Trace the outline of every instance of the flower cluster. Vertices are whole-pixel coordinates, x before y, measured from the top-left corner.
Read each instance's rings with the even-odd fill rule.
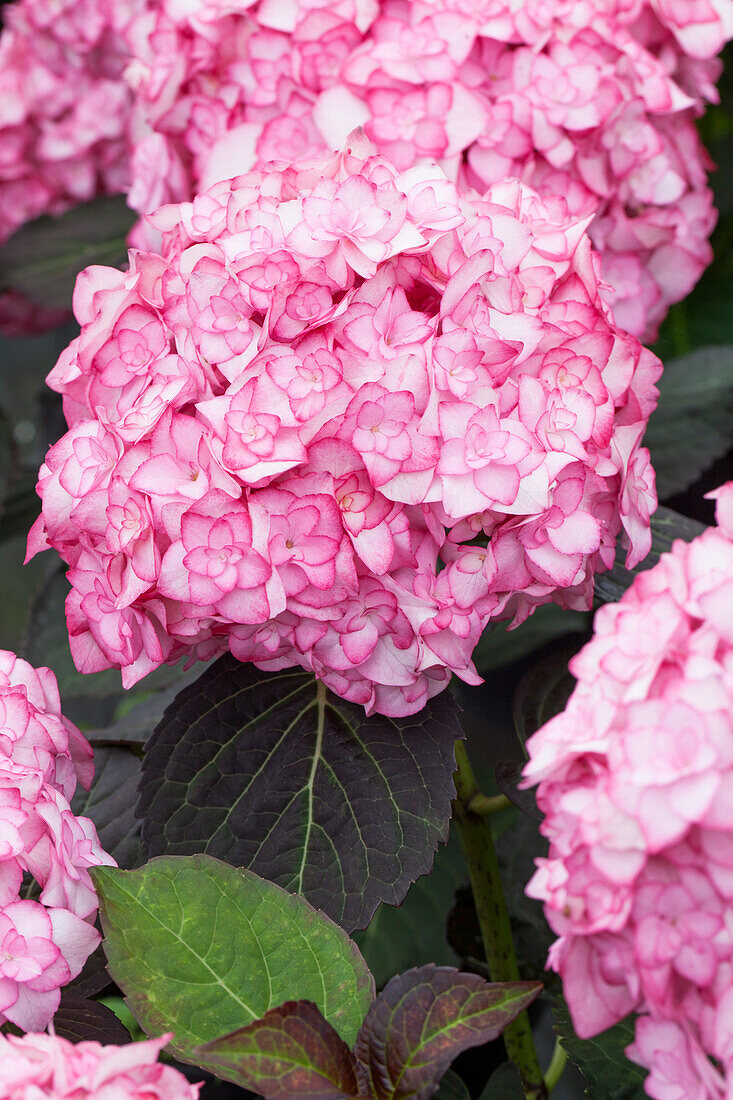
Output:
[[[706,182],[707,159],[692,122],[706,100],[716,100],[717,54],[733,32],[732,0],[283,0],[121,0],[55,0],[19,0],[7,10],[10,26],[0,42],[0,130],[5,157],[0,167],[0,236],[41,211],[55,212],[98,191],[128,191],[132,209],[148,213],[163,203],[187,200],[214,183],[275,159],[287,162],[339,147],[353,126],[363,125],[374,145],[401,169],[437,158],[451,178],[480,190],[515,175],[544,195],[563,194],[578,217],[594,214],[591,236],[604,259],[605,292],[620,325],[641,338],[652,338],[669,305],[687,294],[711,259],[708,237],[715,220]]]
[[[162,254],[131,251],[129,274],[94,266],[78,277],[74,307],[82,328],[47,379],[63,396],[69,431],[49,452],[38,481],[44,509],[29,538],[29,554],[53,545],[70,565],[67,616],[74,659],[82,672],[119,666],[127,686],[162,662],[226,651],[268,670],[297,664],[312,670],[340,695],[393,716],[417,711],[456,674],[475,684],[471,653],[489,618],[522,618],[550,598],[570,607],[589,607],[595,571],[610,566],[622,524],[635,562],[649,547],[648,512],[654,505],[653,475],[640,439],[655,402],[659,360],[615,327],[599,296],[597,269],[583,223],[514,180],[469,202],[434,164],[400,172],[357,134],[343,154],[219,183],[192,202],[163,208],[149,220],[162,237]]]
[[[118,1046],[102,1046],[97,1042],[87,1041],[74,1044],[62,1038],[45,1034],[28,1034],[22,1037],[0,1035],[0,1093],[4,1100],[38,1100],[43,1097],[59,1100],[145,1100],[196,1100],[200,1086],[192,1084],[175,1068],[157,1063],[158,1055],[171,1036]]]
[[[707,160],[692,122],[704,99],[716,99],[717,54],[733,31],[732,0],[520,0],[381,0],[262,1],[223,5],[214,0],[183,6],[172,0],[157,0],[129,26],[132,61],[125,75],[134,91],[135,141],[130,204],[140,210],[190,197],[190,193],[273,159],[287,161],[340,145],[352,128],[361,124],[376,147],[402,169],[437,158],[451,177],[480,190],[515,175],[545,195],[565,195],[577,216],[595,215],[590,235],[604,257],[603,272],[619,324],[639,337],[652,338],[669,305],[687,295],[711,258],[708,237],[714,223],[711,194],[706,185]]]
[[[570,665],[579,682],[565,711],[550,721],[527,743],[531,758],[524,777],[538,786],[538,804],[546,815],[543,830],[550,842],[549,857],[540,861],[527,893],[544,901],[547,918],[559,937],[551,949],[550,964],[560,972],[576,1028],[581,1037],[596,1034],[633,1011],[641,1013],[629,1056],[650,1069],[646,1091],[658,1100],[716,1100],[729,1095],[733,1079],[733,796],[733,481],[718,492],[718,525],[688,544],[678,541],[652,570],[640,574],[618,604],[599,610],[594,638]]]
[[[4,28],[0,41],[0,241],[25,222],[44,213],[58,213],[101,192],[116,193],[128,188],[130,178],[127,128],[130,114],[131,92],[122,78],[129,52],[119,32],[143,5],[145,0],[120,0],[103,4],[96,0],[24,0],[3,9]]]
[[[116,0],[112,3],[88,0],[23,0],[3,8],[4,27],[0,44],[0,243],[24,223],[46,213],[56,215],[99,194],[126,192],[130,184],[130,115],[132,95],[122,76],[130,54],[120,32],[133,15],[144,7],[145,0]],[[12,336],[47,328],[65,318],[67,313],[34,305],[18,294],[0,293],[0,331]]]
[[[77,728],[61,716],[56,678],[48,668],[36,669],[8,651],[0,651],[0,1024],[9,1021],[25,1030],[44,1028],[58,1007],[61,987],[77,975],[101,938],[93,925],[98,905],[87,868],[114,862],[101,848],[93,823],[72,813],[69,803],[78,782],[88,788],[93,777],[92,750]],[[25,889],[35,879],[36,891]]]

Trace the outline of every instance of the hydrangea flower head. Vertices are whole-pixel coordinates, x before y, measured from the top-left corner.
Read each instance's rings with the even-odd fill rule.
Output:
[[[44,1028],[58,1007],[61,987],[76,977],[101,938],[94,926],[97,904],[88,868],[114,862],[101,848],[93,823],[72,813],[69,803],[78,781],[88,788],[93,776],[92,751],[78,729],[61,715],[56,679],[48,668],[36,669],[9,651],[0,651],[0,1024],[8,1021],[24,1029]],[[38,887],[37,900],[21,899],[24,876],[32,876]]]
[[[570,663],[578,683],[565,711],[548,722],[528,743],[527,782],[538,783],[538,804],[546,815],[542,830],[550,841],[549,856],[540,861],[527,893],[543,900],[549,922],[558,936],[548,962],[560,973],[577,1032],[584,1037],[598,1033],[633,1011],[640,1013],[630,1056],[651,1070],[645,1090],[658,1100],[687,1097],[715,1100],[729,1095],[733,1076],[733,1026],[730,1019],[733,948],[730,908],[733,886],[733,481],[718,491],[718,524],[688,544],[678,540],[654,568],[640,574],[619,602],[598,611],[594,638]]]
[[[131,92],[122,75],[130,54],[121,32],[134,15],[142,11],[146,0],[117,0],[113,5],[99,0],[23,0],[4,6],[0,47],[0,242],[28,221],[45,214],[57,215],[97,195],[126,192],[131,184]],[[35,305],[13,292],[0,293],[0,326],[5,334],[16,335],[52,326],[65,318],[67,312]]]
[[[357,134],[341,155],[255,172],[218,184],[190,203],[164,207],[148,220],[161,237],[160,253],[132,251],[129,274],[91,267],[78,278],[74,308],[83,328],[48,378],[63,396],[70,431],[49,452],[38,482],[44,510],[29,539],[29,553],[53,545],[70,565],[67,615],[74,659],[82,672],[117,666],[129,685],[162,662],[231,652],[268,670],[302,664],[344,697],[391,715],[415,712],[455,674],[476,683],[472,649],[489,619],[523,620],[542,601],[588,607],[595,570],[609,566],[623,525],[634,562],[649,548],[648,513],[654,505],[653,478],[640,438],[656,397],[657,359],[616,328],[599,295],[597,266],[582,221],[515,181],[468,200],[434,164],[400,171]]]
[[[1,235],[42,211],[55,213],[98,192],[126,191],[132,208],[141,212],[190,198],[215,183],[276,159],[287,161],[339,148],[352,128],[363,124],[370,139],[400,170],[438,158],[450,177],[480,190],[515,175],[545,195],[564,195],[578,216],[593,215],[592,238],[603,257],[604,292],[625,329],[650,340],[671,303],[685,297],[711,258],[708,238],[715,219],[705,175],[709,164],[693,124],[705,101],[717,99],[718,54],[733,32],[732,0],[316,0],[234,0],[223,5],[215,0],[128,0],[112,5],[103,0],[56,4],[50,19],[46,0],[18,0],[8,8],[11,24],[0,39],[3,159],[0,165]],[[138,228],[134,243],[145,245],[145,231]]]
[[[60,1037],[40,1033],[17,1037],[0,1035],[0,1088],[4,1100],[36,1100],[41,1096],[56,1100],[93,1100],[107,1096],[116,1100],[191,1100],[196,1100],[201,1085],[191,1085],[179,1070],[157,1062],[158,1055],[171,1036],[118,1046],[100,1044],[92,1041],[72,1043]]]

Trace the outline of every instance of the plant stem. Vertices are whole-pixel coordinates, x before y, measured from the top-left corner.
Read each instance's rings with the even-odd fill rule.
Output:
[[[487,817],[492,815],[511,806],[511,802],[505,795],[501,794],[489,797],[477,791],[471,799],[470,804],[467,808],[472,813],[482,817]]]
[[[559,1039],[557,1039],[554,1048],[550,1064],[545,1074],[545,1082],[548,1093],[552,1091],[557,1084],[565,1067],[567,1060],[567,1054]]]
[[[519,981],[519,973],[490,825],[486,819],[472,809],[472,803],[480,793],[463,742],[457,741],[455,747],[457,769],[454,777],[457,795],[454,805],[454,815],[467,865],[490,975],[494,982]],[[527,1100],[546,1100],[548,1093],[533,1041],[526,1010],[504,1028],[503,1034],[508,1056],[518,1070]]]

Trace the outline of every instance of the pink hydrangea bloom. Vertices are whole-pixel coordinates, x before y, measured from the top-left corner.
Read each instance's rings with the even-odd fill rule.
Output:
[[[97,195],[127,192],[131,182],[131,92],[122,75],[130,53],[121,35],[122,28],[145,7],[145,0],[115,0],[114,4],[93,0],[23,0],[3,7],[3,27],[0,43],[0,242],[26,222],[43,214],[56,215]],[[0,330],[12,336],[49,327],[67,316],[66,312],[34,305],[11,291],[0,295]]]
[[[58,1007],[61,987],[77,975],[101,938],[93,926],[98,905],[88,868],[114,862],[101,847],[93,823],[86,818],[77,818],[68,805],[78,781],[88,788],[93,777],[92,750],[76,727],[61,715],[56,679],[48,668],[36,669],[8,651],[0,651],[0,1023],[9,1021],[25,1030],[44,1028]],[[38,900],[20,900],[24,873],[34,877],[39,888]]]
[[[203,0],[193,9],[159,0],[130,24],[126,35],[134,60],[126,74],[134,94],[135,144],[132,205],[145,212],[167,197],[171,201],[273,159],[288,161],[323,148],[337,149],[353,126],[363,125],[370,140],[402,170],[426,160],[438,160],[452,178],[481,190],[514,174],[544,194],[563,194],[578,216],[594,215],[590,233],[603,257],[607,300],[616,307],[618,323],[636,335],[651,338],[671,303],[685,297],[711,258],[708,237],[715,220],[706,179],[707,160],[692,122],[706,98],[716,99],[717,54],[733,32],[731,0],[588,0],[584,4],[565,0],[403,3],[387,0],[362,5],[260,2],[222,9]]]
[[[650,1070],[646,1091],[658,1100],[714,1100],[729,1096],[733,1081],[733,933],[729,916],[733,887],[733,481],[718,491],[718,525],[688,544],[678,540],[654,568],[640,574],[618,603],[598,611],[594,638],[570,663],[578,683],[566,709],[529,739],[525,782],[538,785],[538,804],[546,815],[542,830],[551,844],[526,892],[544,902],[547,918],[559,938],[551,949],[549,964],[562,975],[564,990],[579,1036],[593,1036],[633,1011],[641,1013],[629,1055]]]
[[[603,258],[606,299],[616,308],[618,323],[638,336],[651,339],[670,304],[686,295],[711,259],[708,238],[715,219],[705,173],[709,163],[696,135],[694,120],[706,100],[717,100],[718,53],[733,33],[732,0],[362,0],[245,0],[224,4],[211,0],[129,0],[111,5],[104,0],[58,1],[51,19],[45,0],[15,0],[0,45],[0,125],[5,153],[0,168],[0,237],[41,211],[54,213],[97,192],[127,191],[132,209],[148,213],[166,202],[184,201],[215,183],[276,159],[288,162],[337,147],[358,124],[400,170],[437,158],[450,176],[481,191],[513,174],[545,195],[562,194],[578,216],[594,215],[590,233]],[[154,241],[141,225],[133,240],[144,248]]]
[[[620,528],[627,530],[630,560],[643,558],[649,546],[648,515],[656,501],[641,434],[655,402],[659,361],[616,327],[600,296],[597,265],[582,221],[517,182],[495,185],[483,198],[464,199],[436,165],[400,171],[357,134],[342,154],[246,175],[217,185],[191,203],[164,207],[147,221],[160,236],[160,252],[131,251],[129,274],[91,267],[78,278],[74,306],[82,328],[48,378],[63,397],[70,431],[49,451],[38,482],[44,512],[29,537],[29,554],[53,545],[69,564],[68,622],[74,659],[83,672],[117,666],[128,686],[162,662],[231,652],[268,670],[302,664],[339,694],[387,714],[411,714],[445,686],[452,672],[475,684],[472,650],[488,620],[504,617],[518,623],[547,599],[572,607],[589,607],[595,571],[609,567]]]
[[[0,1090],[4,1100],[36,1100],[41,1096],[57,1100],[95,1100],[107,1097],[119,1100],[196,1100],[201,1085],[192,1085],[176,1068],[158,1063],[158,1055],[171,1036],[118,1046],[104,1046],[92,1040],[75,1044],[60,1037],[39,1033],[20,1037],[0,1035]]]

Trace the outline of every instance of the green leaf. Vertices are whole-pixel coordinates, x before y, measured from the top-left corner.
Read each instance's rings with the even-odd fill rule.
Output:
[[[4,410],[0,406],[0,515],[4,511],[5,503],[18,474],[18,455],[11,422]]]
[[[681,515],[673,510],[660,506],[651,519],[652,543],[650,552],[644,560],[631,571],[622,566],[623,552],[617,548],[617,559],[612,569],[596,576],[594,597],[596,605],[611,602],[617,602],[633,581],[636,575],[653,567],[659,560],[662,554],[668,552],[676,538],[690,542],[705,530],[705,525]]]
[[[137,219],[122,196],[98,198],[74,208],[59,217],[42,217],[27,223],[0,246],[0,290],[16,290],[34,303],[50,308],[70,308],[76,276],[85,267],[96,264],[118,267],[125,266],[127,261],[126,236]]]
[[[271,1009],[262,1018],[245,1027],[205,1045],[198,1052],[207,1064],[224,1071],[227,1078],[257,1092],[268,1100],[289,1100],[293,1097],[302,1097],[311,1100],[339,1100],[343,1097],[357,1097],[360,1093],[357,1064],[351,1051],[313,1002],[303,1000],[287,1002]]]
[[[68,992],[63,992],[57,1013],[53,1016],[53,1027],[56,1035],[72,1042],[95,1041],[104,1044],[124,1044],[130,1042],[130,1034],[114,1013],[101,1003],[80,997]]]
[[[525,1094],[518,1071],[511,1062],[505,1062],[492,1074],[481,1094],[479,1100],[525,1100]]]
[[[515,692],[513,711],[515,728],[522,745],[541,726],[565,707],[575,683],[574,679],[568,670],[568,662],[581,646],[581,639],[574,639],[558,645],[552,652],[538,662],[522,677]]]
[[[461,735],[457,705],[447,691],[436,697],[417,715],[407,718],[366,717],[363,709],[331,695],[312,675],[296,668],[267,674],[228,655],[219,659],[169,707],[146,747],[138,810],[143,819],[143,841],[147,855],[205,852],[250,869],[305,897],[349,930],[366,925],[380,901],[398,905],[412,882],[430,868],[438,842],[447,836],[453,790],[454,742]]]
[[[701,347],[679,358],[667,360],[659,383],[660,397],[658,407],[651,417],[643,442],[649,448],[656,473],[657,492],[661,500],[687,489],[717,459],[727,452],[731,444],[731,418],[733,414],[733,345]]]
[[[556,997],[553,1006],[556,1029],[568,1057],[577,1065],[589,1083],[585,1094],[593,1100],[648,1100],[642,1084],[648,1072],[625,1057],[624,1049],[634,1040],[634,1018],[629,1017],[602,1033],[590,1039],[579,1039],[575,1034],[567,1006],[562,998]]]
[[[535,871],[535,859],[547,855],[547,841],[541,836],[537,822],[527,815],[518,815],[513,825],[497,839],[496,845],[505,899],[511,923],[512,936],[522,976],[544,980],[546,986],[554,981],[554,975],[548,975],[545,968],[549,947],[555,938],[546,921],[541,902],[526,895],[526,886]]]
[[[153,694],[181,683],[181,665],[172,666],[164,665],[156,669],[130,690],[123,689],[119,670],[111,669],[89,674],[81,674],[76,669],[70,651],[65,611],[65,600],[71,588],[61,567],[51,575],[40,588],[33,602],[20,654],[34,666],[47,665],[53,669],[58,681],[64,714],[87,731],[91,728],[90,736],[98,743],[142,742],[149,736],[170,698],[168,694],[153,700]],[[148,702],[148,706],[114,729],[107,728],[116,720],[120,707],[130,710],[138,700]]]
[[[135,801],[142,760],[133,752],[123,747],[103,747],[94,749],[95,777],[88,793],[78,786],[72,802],[72,810],[76,815],[90,818],[95,824],[102,846],[121,867],[132,867],[138,860],[140,849],[139,837],[141,824],[134,814]]]
[[[480,674],[485,676],[496,669],[519,660],[539,649],[555,639],[570,634],[585,633],[591,630],[592,617],[590,613],[563,609],[554,604],[539,606],[530,617],[513,630],[508,630],[505,623],[491,624],[483,633],[474,651],[473,660]]]
[[[489,983],[475,974],[462,973],[452,968],[429,965],[394,977],[369,1009],[356,1041],[354,1053],[366,1072],[372,1094],[379,1100],[400,1100],[407,1097],[424,1100],[430,1097],[453,1059],[462,1051],[494,1039],[541,992],[542,984],[529,982]]]
[[[440,1082],[437,1092],[433,1096],[432,1100],[471,1100],[471,1095],[466,1084],[460,1076],[454,1070],[448,1069]]]
[[[495,778],[500,791],[524,814],[538,821],[543,820],[543,814],[538,810],[534,793],[531,789],[525,789],[520,786],[524,766],[522,762],[512,761],[501,761],[495,767]]]
[[[358,950],[341,929],[303,900],[245,870],[237,869],[206,855],[156,858],[137,870],[127,871],[104,867],[92,872],[100,900],[100,912],[110,973],[145,1031],[154,1036],[170,1029],[175,1035],[171,1048],[183,1060],[207,1067],[195,1054],[197,1047],[261,1018],[270,1009],[290,999],[312,1000],[346,1042],[352,1042],[373,996],[373,980]]]
[[[455,965],[459,960],[446,939],[446,923],[457,890],[468,877],[457,833],[451,828],[448,844],[439,846],[431,872],[419,878],[410,888],[402,904],[398,907],[383,904],[379,906],[366,930],[354,934],[354,939],[369,965],[378,988],[398,972],[431,962],[441,965]]]

